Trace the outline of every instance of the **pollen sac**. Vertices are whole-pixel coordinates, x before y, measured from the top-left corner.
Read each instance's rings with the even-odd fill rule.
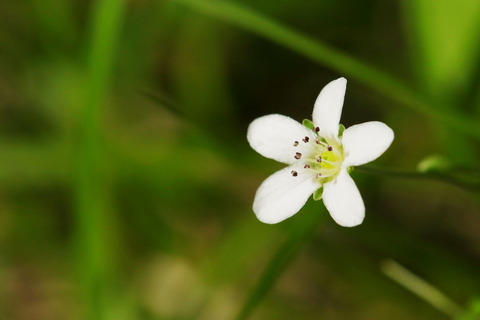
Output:
[[[294,141],[293,145],[294,147],[298,146],[299,142],[298,141]]]
[[[297,171],[292,170],[291,173],[293,177],[296,177],[298,175]]]
[[[319,127],[315,127],[314,130],[317,134],[320,130],[320,128]]]
[[[295,159],[300,160],[305,171],[298,171],[302,174],[307,174],[311,176],[321,185],[334,180],[338,175],[342,168],[342,165],[345,157],[341,143],[337,138],[324,137],[319,134],[314,137],[305,137],[302,141],[306,143],[311,140],[312,144],[302,145],[302,153],[299,152],[295,153]],[[315,133],[318,127],[313,127],[312,129]]]

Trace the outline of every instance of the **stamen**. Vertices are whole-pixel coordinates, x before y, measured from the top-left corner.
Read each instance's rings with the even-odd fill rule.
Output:
[[[298,175],[297,171],[292,170],[291,173],[293,177],[296,177]]]
[[[321,173],[317,173],[316,176],[316,178],[319,178],[323,175]]]
[[[306,169],[309,169],[310,167],[311,166],[307,164],[303,167]]]
[[[333,150],[332,146],[328,146],[328,151],[332,151]]]
[[[314,131],[318,133],[320,130],[320,128],[319,127],[316,127],[315,126]]]
[[[317,156],[316,159],[317,162],[321,163],[322,161],[322,157],[321,156]]]
[[[298,146],[299,142],[298,141],[294,141],[293,145],[294,147]]]
[[[297,151],[294,157],[294,158],[298,160],[301,159],[302,155],[302,154],[298,152]]]
[[[301,140],[305,143],[308,143],[309,142],[309,138],[310,137],[306,136]]]
[[[327,144],[317,139],[316,140],[316,144],[320,144],[326,147],[327,147]]]

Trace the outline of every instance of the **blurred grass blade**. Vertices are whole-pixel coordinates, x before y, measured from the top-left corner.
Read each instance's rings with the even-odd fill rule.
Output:
[[[480,1],[474,0],[461,0],[457,1],[443,0],[418,0],[416,1],[401,1],[405,23],[406,31],[410,39],[410,53],[417,78],[417,82],[421,85],[422,91],[429,96],[432,100],[441,102],[440,107],[465,113],[470,112],[472,108],[470,100],[475,98],[473,92],[478,89],[474,83],[478,80],[477,63],[480,52],[480,38],[478,34],[480,30]],[[441,126],[437,126],[435,131],[440,141],[444,141],[446,145],[455,144],[455,151],[448,147],[445,151],[452,157],[467,159],[472,159],[476,157],[476,147],[471,141],[463,139]]]
[[[480,30],[480,2],[476,0],[461,0],[457,1],[443,0],[432,1],[428,0],[417,0],[415,1],[402,1],[408,32],[412,39],[412,55],[414,55],[416,66],[415,70],[419,73],[420,82],[429,93],[440,98],[444,99],[450,96],[454,97],[452,90],[465,90],[469,86],[476,71],[476,62],[480,49],[480,38],[478,34]]]
[[[227,132],[231,125],[234,113],[232,100],[229,93],[226,65],[226,54],[225,47],[231,39],[223,36],[224,30],[218,24],[207,17],[196,15],[189,15],[183,19],[181,27],[177,30],[175,44],[172,49],[174,59],[171,60],[173,88],[176,98],[184,113],[203,126],[213,128],[217,127],[218,132]],[[220,123],[217,119],[223,119]]]
[[[291,229],[289,236],[282,245],[279,246],[261,275],[241,309],[235,320],[243,320],[247,319],[268,293],[283,273],[289,264],[302,247],[303,244],[308,241],[321,222],[326,217],[325,210],[305,210],[292,221]]]
[[[84,105],[80,115],[78,157],[75,191],[76,201],[76,241],[79,263],[78,267],[85,307],[85,315],[87,319],[106,319],[108,311],[105,306],[109,296],[105,295],[107,279],[111,276],[109,266],[113,263],[111,258],[112,252],[111,243],[107,235],[115,226],[107,215],[105,196],[105,171],[102,163],[103,157],[101,143],[101,113],[113,65],[114,54],[125,1],[121,0],[104,0],[93,3],[91,37],[88,50]]]
[[[456,174],[454,174],[451,169],[449,172],[433,171],[424,172],[416,171],[412,171],[394,168],[384,167],[373,165],[363,165],[355,168],[356,171],[369,174],[399,178],[423,180],[425,179],[432,180],[436,180],[440,182],[446,183],[474,192],[480,192],[480,177],[477,171],[463,169],[466,173],[462,173],[462,168],[456,168]]]
[[[457,318],[457,320],[476,320],[480,319],[480,297],[476,297],[471,301],[465,314],[462,315]]]
[[[298,32],[274,20],[246,8],[237,3],[227,1],[207,0],[175,0],[203,13],[228,22],[234,25],[271,40],[320,64],[325,65],[348,77],[363,83],[382,93],[397,102],[454,128],[464,133],[480,139],[480,122],[463,116],[450,110],[434,107],[400,81],[393,77],[367,64],[321,42]]]
[[[460,315],[464,312],[463,308],[449,298],[440,291],[399,264],[392,260],[386,260],[381,264],[381,268],[384,273],[392,279],[424,300],[445,314],[451,317],[456,317]]]

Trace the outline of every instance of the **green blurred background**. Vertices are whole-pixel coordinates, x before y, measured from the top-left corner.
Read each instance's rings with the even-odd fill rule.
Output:
[[[436,180],[395,178],[388,175],[370,175],[357,169],[353,174],[367,205],[366,221],[352,230],[335,224],[320,202],[310,201],[295,217],[276,225],[261,224],[250,209],[257,186],[269,175],[283,166],[251,151],[246,140],[246,127],[256,117],[271,113],[286,114],[298,120],[309,118],[316,96],[325,84],[343,75],[349,80],[342,122],[346,126],[372,120],[384,121],[395,130],[395,143],[375,164],[414,171],[423,158],[440,153],[457,169],[446,173],[478,185],[480,121],[480,0],[417,0],[390,1],[378,0],[267,0],[261,1],[157,0],[4,0],[0,2],[0,320],[106,319],[360,319],[474,319],[480,303],[480,220],[478,188],[473,191]],[[428,290],[422,299],[412,292],[407,283],[394,277],[385,259],[395,260],[457,302],[462,307],[440,301],[435,308],[435,294]]]

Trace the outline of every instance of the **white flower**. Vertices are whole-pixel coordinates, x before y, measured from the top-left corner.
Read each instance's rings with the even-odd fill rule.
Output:
[[[392,143],[394,136],[393,130],[383,123],[374,121],[351,126],[339,135],[339,124],[347,82],[345,78],[340,78],[326,85],[320,93],[315,103],[312,117],[314,128],[310,129],[290,118],[282,115],[274,114],[261,117],[253,121],[248,128],[247,138],[252,148],[264,156],[289,165],[266,179],[257,190],[253,206],[253,210],[260,221],[271,224],[280,222],[297,213],[315,191],[323,186],[323,202],[334,220],[341,226],[352,227],[362,223],[365,213],[365,207],[360,193],[348,172],[348,167],[361,165],[374,160],[382,154]]]

